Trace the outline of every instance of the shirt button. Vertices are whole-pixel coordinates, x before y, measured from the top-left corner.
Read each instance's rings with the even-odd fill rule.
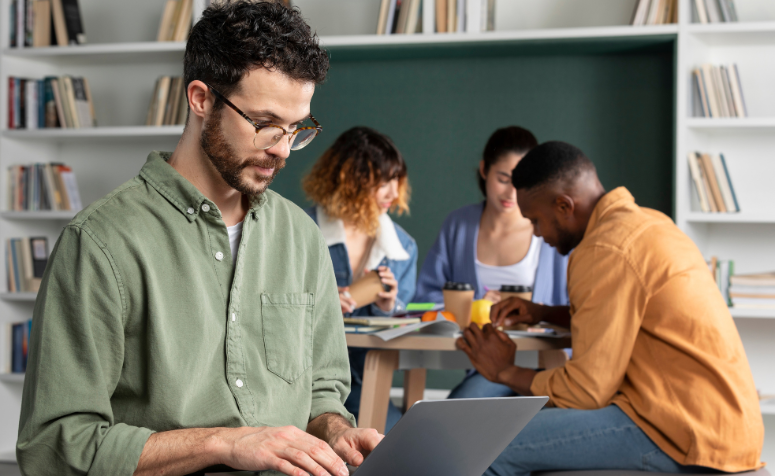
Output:
[[[224,256],[222,252],[218,251],[220,252],[216,252],[215,257],[218,261],[220,261],[222,260]]]
[[[238,388],[241,388],[243,385],[243,381],[241,379],[237,379],[235,383]]]
[[[187,213],[190,214],[194,214],[195,211],[194,208],[190,207],[187,209]]]
[[[203,204],[201,208],[204,213],[205,211],[205,213],[210,211],[210,207],[207,203]]]
[[[231,318],[232,322],[236,321],[236,314],[234,313],[232,313]]]

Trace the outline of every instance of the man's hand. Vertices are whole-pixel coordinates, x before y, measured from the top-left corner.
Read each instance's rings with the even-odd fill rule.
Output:
[[[490,381],[500,383],[499,375],[510,368],[514,367],[515,355],[517,348],[516,344],[504,333],[487,324],[480,330],[478,326],[473,323],[463,331],[463,336],[457,339],[456,346],[467,354],[477,371]]]
[[[367,429],[347,428],[333,436],[329,443],[331,447],[344,461],[353,466],[360,466],[363,462],[366,456],[374,450],[384,437],[374,429]]]
[[[306,429],[310,434],[316,436],[322,440],[327,441],[330,446],[344,461],[353,466],[359,466],[367,455],[378,445],[384,436],[373,429],[357,429],[352,427],[349,421],[337,414],[330,413],[320,415],[311,421]]]
[[[513,297],[503,300],[492,306],[491,311],[491,321],[495,327],[504,326],[512,326],[519,323],[524,323],[529,325],[533,325],[543,320],[543,316],[546,306],[541,305],[516,297]]]
[[[398,283],[390,269],[386,266],[382,266],[377,269],[382,284],[390,287],[390,291],[383,291],[378,294],[378,298],[375,304],[382,310],[386,312],[390,312],[394,310],[398,291]],[[365,272],[369,272],[367,269]]]
[[[248,470],[275,470],[290,476],[346,476],[350,473],[343,461],[327,443],[293,426],[279,428],[267,427],[254,428],[250,427],[237,428],[229,432],[224,440],[226,444],[224,464],[235,469]]]

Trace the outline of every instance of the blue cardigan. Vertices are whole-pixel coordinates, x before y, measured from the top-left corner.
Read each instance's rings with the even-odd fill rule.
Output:
[[[420,272],[417,284],[417,291],[413,300],[417,302],[428,302],[443,303],[442,287],[446,281],[463,282],[471,284],[476,291],[474,299],[481,299],[486,293],[478,279],[475,259],[480,222],[485,203],[478,203],[463,207],[450,213],[445,220],[436,241],[426,257]],[[533,288],[533,301],[549,305],[568,305],[567,284],[567,256],[563,256],[544,242],[540,251],[539,263]]]

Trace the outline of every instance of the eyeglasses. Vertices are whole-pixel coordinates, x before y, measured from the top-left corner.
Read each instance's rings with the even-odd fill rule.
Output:
[[[278,144],[283,137],[289,136],[290,150],[294,151],[302,149],[310,143],[323,129],[313,116],[309,114],[309,119],[314,123],[314,127],[302,127],[292,131],[286,131],[283,127],[273,124],[267,124],[261,125],[256,123],[218,91],[208,84],[205,83],[215,96],[222,100],[223,102],[246,120],[255,128],[255,134],[253,140],[253,145],[260,150],[266,150]]]

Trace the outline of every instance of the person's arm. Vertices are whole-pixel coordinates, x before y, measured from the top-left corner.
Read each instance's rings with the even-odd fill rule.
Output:
[[[570,298],[575,310],[572,320],[572,338],[573,358],[562,367],[544,371],[536,375],[531,386],[532,394],[549,396],[555,405],[562,408],[597,409],[608,405],[622,384],[642,322],[644,312],[649,296],[648,290],[627,256],[609,247],[595,247],[574,255],[569,277],[574,282]]]
[[[434,244],[428,252],[424,261],[417,279],[416,293],[412,301],[419,302],[424,302],[443,303],[443,294],[442,289],[445,282],[449,280],[451,273],[450,268],[447,237],[447,222],[445,221]]]
[[[24,474],[47,475],[89,475],[105,474],[128,476],[134,472],[144,445],[153,432],[149,429],[115,422],[110,399],[120,379],[124,357],[124,321],[126,314],[123,288],[107,248],[86,228],[72,224],[64,229],[51,254],[38,295],[33,317],[17,444],[18,463]]]
[[[153,434],[146,443],[133,476],[174,475],[185,475],[206,468],[223,464],[229,468],[254,471],[273,470],[292,476],[306,476],[310,474],[317,476],[348,476],[348,471],[342,460],[324,440],[291,426],[285,427],[202,428],[175,430]]]
[[[416,290],[417,258],[417,247],[415,242],[412,238],[406,247],[406,250],[410,257],[406,262],[401,262],[396,268],[396,274],[388,267],[379,267],[378,270],[380,277],[382,283],[391,287],[391,291],[384,291],[379,294],[379,299],[371,305],[371,315],[380,316],[392,316],[398,311],[405,309],[407,303],[411,302]]]

